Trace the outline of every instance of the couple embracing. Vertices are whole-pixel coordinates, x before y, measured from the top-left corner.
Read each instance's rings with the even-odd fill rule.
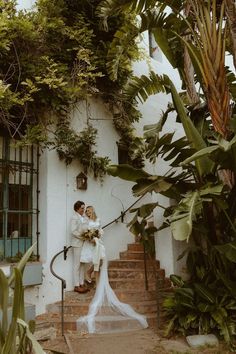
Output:
[[[77,201],[74,205],[74,214],[71,221],[71,229],[72,239],[71,246],[73,247],[74,265],[74,280],[75,284],[74,291],[81,293],[85,293],[90,290],[86,285],[86,283],[92,284],[91,278],[93,271],[97,282],[98,282],[99,272],[100,267],[105,255],[105,249],[101,238],[103,234],[100,221],[97,217],[94,208],[90,206],[85,207],[85,203],[82,201]]]
[[[97,218],[93,207],[89,206],[85,209],[85,204],[81,201],[77,201],[74,205],[75,213],[71,221],[72,245],[74,253],[74,264],[75,286],[74,290],[79,293],[83,293],[88,291],[85,285],[85,279],[90,283],[92,271],[96,277],[96,290],[93,298],[90,303],[88,312],[86,316],[79,317],[77,321],[77,330],[82,332],[87,331],[90,333],[106,333],[116,331],[120,331],[144,328],[148,327],[145,316],[138,314],[131,306],[120,301],[112,289],[109,283],[107,267],[107,261],[105,253],[105,249],[101,239],[103,233],[99,219]]]

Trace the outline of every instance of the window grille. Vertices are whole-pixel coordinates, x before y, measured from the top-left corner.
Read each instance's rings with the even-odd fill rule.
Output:
[[[4,136],[0,136],[0,226],[0,260],[7,260],[14,261],[14,259],[20,258],[25,252],[38,238],[39,234],[38,229],[38,153],[37,148],[30,146],[21,146],[17,145],[17,141]],[[38,259],[38,250],[36,254]]]

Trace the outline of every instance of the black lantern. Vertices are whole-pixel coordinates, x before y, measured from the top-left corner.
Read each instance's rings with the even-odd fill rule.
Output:
[[[86,190],[87,188],[87,176],[82,172],[78,174],[76,178],[76,181],[77,189]]]

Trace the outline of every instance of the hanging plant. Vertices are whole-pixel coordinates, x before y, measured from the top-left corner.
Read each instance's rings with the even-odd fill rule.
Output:
[[[55,147],[58,153],[61,160],[64,160],[67,165],[71,163],[74,160],[78,160],[82,165],[86,174],[91,171],[92,171],[95,178],[100,177],[98,178],[102,179],[106,173],[106,170],[111,160],[107,157],[103,157],[97,156],[97,151],[95,150],[96,144],[96,140],[97,130],[90,125],[79,133],[77,133],[69,127],[69,122],[65,120],[58,125],[55,136],[56,138]]]

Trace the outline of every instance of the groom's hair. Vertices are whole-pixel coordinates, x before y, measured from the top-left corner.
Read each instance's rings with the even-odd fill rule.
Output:
[[[74,208],[75,212],[76,211],[83,205],[84,205],[86,204],[82,201],[77,201],[76,203],[75,201]]]

